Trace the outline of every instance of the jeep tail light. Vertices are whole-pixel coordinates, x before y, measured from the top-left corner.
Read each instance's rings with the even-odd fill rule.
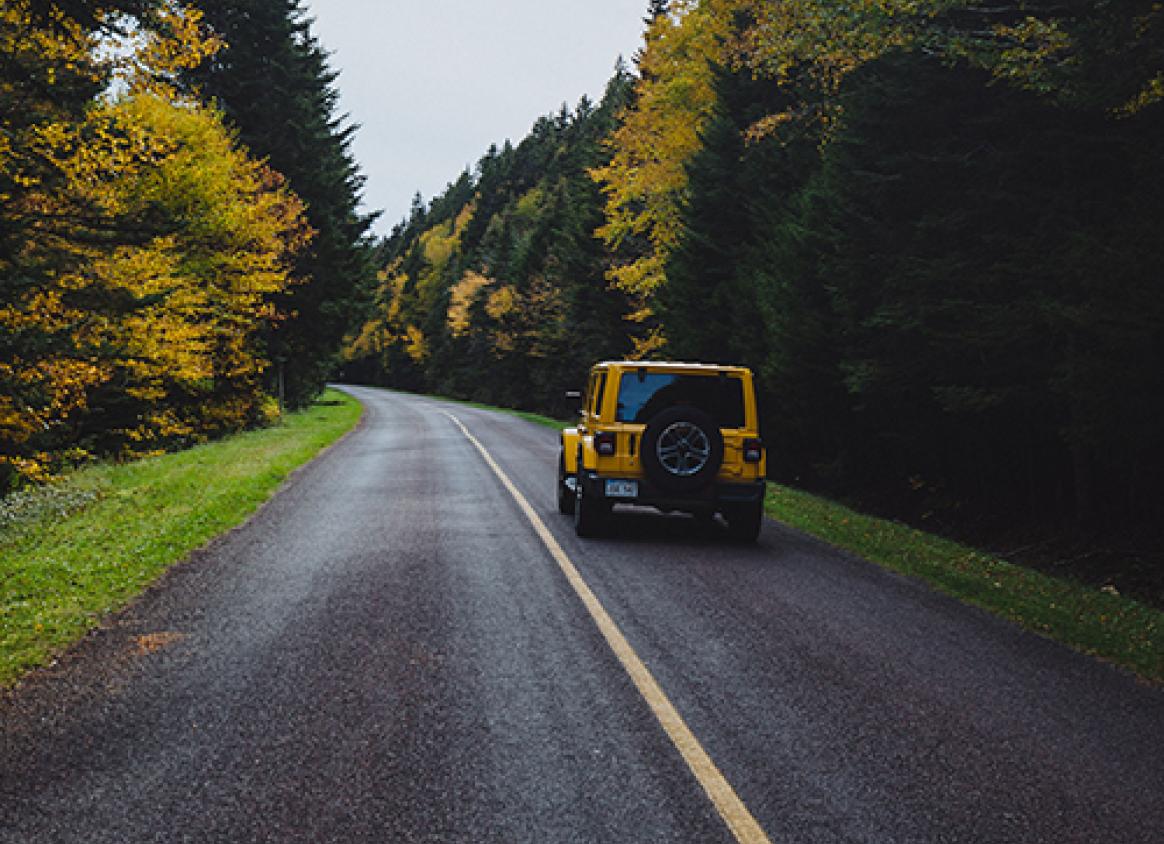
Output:
[[[763,444],[761,440],[757,438],[749,438],[744,440],[743,449],[743,458],[745,462],[752,463],[759,463],[763,456]]]
[[[609,456],[616,454],[616,435],[612,432],[600,432],[594,435],[594,447],[598,455]]]

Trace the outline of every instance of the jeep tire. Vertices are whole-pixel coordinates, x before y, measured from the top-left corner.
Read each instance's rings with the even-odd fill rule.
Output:
[[[611,509],[609,503],[605,500],[586,495],[583,486],[580,481],[576,488],[574,496],[574,525],[576,534],[580,537],[589,538],[597,536],[605,525]]]
[[[734,504],[724,509],[723,514],[728,526],[728,532],[731,539],[736,542],[746,544],[755,542],[761,530],[763,521],[763,499],[758,499],[753,502]]]
[[[649,420],[643,432],[640,451],[643,468],[648,478],[663,491],[678,494],[694,492],[713,482],[723,461],[724,447],[722,436],[716,422],[707,414],[695,407],[682,405],[666,408]]]

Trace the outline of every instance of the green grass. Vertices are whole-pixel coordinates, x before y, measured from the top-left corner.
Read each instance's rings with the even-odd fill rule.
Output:
[[[359,404],[347,396],[330,390],[322,401],[274,426],[180,452],[120,465],[98,465],[75,472],[58,483],[0,502],[0,688],[8,686],[31,668],[42,665],[99,623],[103,616],[126,605],[165,570],[214,537],[241,523],[263,503],[290,473],[354,426],[360,415]]]
[[[942,592],[1013,621],[1027,629],[1126,668],[1152,683],[1164,683],[1164,612],[1106,590],[1099,590],[1018,566],[967,547],[897,523],[860,514],[835,503],[787,487],[770,485],[766,506],[768,515],[889,569],[924,580]]]

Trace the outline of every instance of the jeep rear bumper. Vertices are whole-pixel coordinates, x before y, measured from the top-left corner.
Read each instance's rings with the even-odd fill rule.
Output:
[[[675,493],[660,489],[649,480],[641,478],[633,479],[638,487],[638,494],[633,497],[607,497],[605,488],[607,480],[620,480],[615,478],[600,477],[595,471],[585,470],[578,474],[578,482],[582,487],[584,497],[619,504],[652,506],[664,511],[712,512],[743,504],[752,503],[763,499],[767,483],[763,480],[739,483],[727,483],[717,482],[692,492]]]

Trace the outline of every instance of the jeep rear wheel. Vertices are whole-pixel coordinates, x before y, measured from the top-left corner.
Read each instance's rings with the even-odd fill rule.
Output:
[[[597,536],[600,532],[606,521],[611,509],[609,503],[602,499],[596,499],[592,496],[587,496],[581,483],[575,489],[574,502],[574,524],[576,534],[580,537],[587,538]]]
[[[761,531],[763,520],[763,501],[759,499],[754,502],[734,505],[724,510],[723,514],[727,522],[729,535],[734,541],[742,543],[751,543],[756,541]]]
[[[712,482],[717,475],[723,459],[723,439],[718,427],[708,414],[689,406],[675,406],[661,411],[648,422],[642,436],[641,457],[644,470],[649,478],[663,490],[676,493],[695,491]]]

